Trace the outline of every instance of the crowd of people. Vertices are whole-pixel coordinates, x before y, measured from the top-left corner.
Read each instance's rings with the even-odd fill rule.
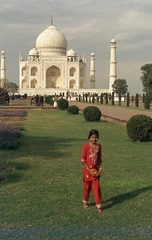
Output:
[[[37,95],[32,97],[31,100],[31,106],[42,106],[43,108],[44,104],[44,97],[41,95],[40,97],[37,93]]]

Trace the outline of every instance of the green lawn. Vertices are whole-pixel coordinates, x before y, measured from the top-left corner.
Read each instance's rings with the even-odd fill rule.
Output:
[[[54,110],[29,110],[26,119],[23,123],[24,127],[21,139],[22,144],[15,150],[0,150],[0,157],[10,160],[11,164],[18,169],[9,173],[7,182],[0,185],[0,240],[9,239],[19,240],[28,239],[40,240],[51,239],[55,240],[68,239],[97,239],[151,239],[152,235],[151,201],[152,197],[151,168],[151,156],[152,142],[142,143],[132,143],[127,136],[125,127],[104,121],[102,122],[85,122],[82,114],[76,115],[69,115],[66,111]],[[82,145],[87,140],[88,132],[93,128],[99,129],[100,137],[99,141],[102,145],[103,149],[103,175],[101,179],[101,185],[103,196],[103,215],[99,215],[94,204],[93,194],[91,194],[89,202],[90,206],[89,210],[84,210],[81,203],[83,187],[82,186],[82,166],[80,162],[80,157]],[[11,238],[7,237],[11,234]]]

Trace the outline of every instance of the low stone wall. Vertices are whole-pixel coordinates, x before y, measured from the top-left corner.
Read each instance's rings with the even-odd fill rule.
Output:
[[[107,120],[105,121],[111,122],[124,126],[126,126],[127,122],[126,120],[116,119],[118,118],[113,118],[109,116],[102,115],[101,118],[103,120]]]
[[[122,120],[117,118],[113,118],[109,116],[103,115],[101,116],[101,120],[106,120],[104,121],[112,122],[119,125],[126,126],[127,122],[126,120]],[[83,113],[83,109],[79,109],[79,112],[82,113]]]
[[[45,107],[37,106],[0,106],[0,110],[4,109],[7,110],[16,110],[20,109],[25,110],[44,110],[48,109],[49,110],[54,110],[59,108],[51,106],[46,107],[44,106]]]

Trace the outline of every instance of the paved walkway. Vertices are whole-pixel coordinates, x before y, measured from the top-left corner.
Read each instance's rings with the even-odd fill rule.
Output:
[[[86,103],[73,101],[69,101],[69,105],[77,105],[80,110],[82,110],[88,106],[94,106],[98,107],[101,111],[102,115],[102,119],[107,119],[105,120],[125,125],[128,120],[134,115],[140,114],[144,114],[151,117],[152,119],[152,110],[149,111],[136,109],[127,108],[123,108],[116,106],[105,105],[97,104]],[[57,109],[57,107],[47,106],[46,108],[45,105],[42,109],[42,107],[28,106],[0,106],[0,109],[38,109],[36,110],[45,109]]]
[[[124,108],[114,106],[106,105],[108,106],[102,105],[97,105],[89,103],[77,102],[77,105],[76,102],[70,102],[70,105],[76,105],[80,108],[78,109],[82,109],[82,110],[88,106],[95,106],[99,108],[101,112],[103,117],[108,120],[111,121],[114,121],[112,120],[113,118],[115,123],[117,120],[123,123],[123,122],[125,123],[134,115],[140,114],[144,114],[151,117],[152,119],[152,109],[151,111],[141,110],[136,109]]]

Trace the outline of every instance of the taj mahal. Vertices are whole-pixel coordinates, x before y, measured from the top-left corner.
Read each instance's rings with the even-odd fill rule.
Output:
[[[117,76],[116,69],[116,40],[113,38],[110,43],[110,58],[109,65],[110,63],[109,80],[109,89],[96,89],[95,86],[96,79],[95,78],[95,56],[94,52],[90,53],[90,71],[89,88],[86,88],[86,59],[83,53],[83,57],[77,56],[76,52],[72,48],[68,50],[67,47],[67,40],[65,36],[54,26],[52,18],[51,20],[50,26],[47,28],[37,37],[35,47],[29,51],[28,56],[26,60],[24,60],[21,53],[19,53],[19,94],[24,95],[32,96],[37,94],[42,95],[47,95],[58,94],[62,92],[66,93],[67,91],[73,93],[81,94],[85,92],[95,92],[99,93],[106,92],[112,92],[112,85],[115,80]],[[1,52],[1,67],[0,82],[2,88],[3,82],[6,78],[5,53],[3,49]]]

